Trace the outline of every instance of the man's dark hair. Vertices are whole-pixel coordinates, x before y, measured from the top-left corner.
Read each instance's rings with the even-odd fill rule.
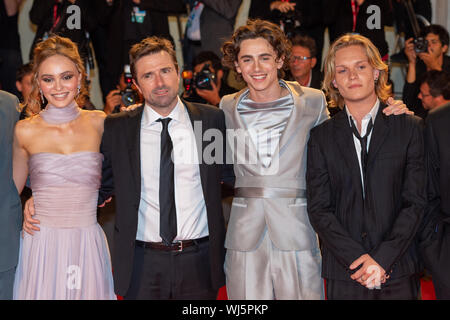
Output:
[[[174,48],[171,42],[167,39],[159,37],[153,36],[144,39],[140,42],[132,46],[129,53],[130,63],[130,70],[134,78],[137,82],[136,66],[136,62],[141,58],[145,56],[161,52],[162,51],[166,51],[171,57],[175,66],[177,73],[179,70],[176,55]]]
[[[435,24],[433,24],[423,28],[421,33],[423,37],[425,37],[430,33],[438,35],[439,38],[443,46],[444,45],[449,45],[449,34],[448,32],[443,26]]]
[[[31,63],[26,63],[28,64],[25,64],[20,67],[19,68],[16,73],[16,81],[22,81],[23,77],[24,77],[28,74],[32,73],[33,72],[32,65]]]
[[[433,70],[426,72],[422,79],[421,83],[427,83],[430,89],[430,95],[434,97],[438,97],[438,96],[442,95],[445,100],[450,100],[450,74],[444,71]]]
[[[212,67],[216,72],[219,70],[223,70],[223,66],[222,65],[221,60],[214,52],[210,51],[203,51],[194,57],[192,65],[195,66],[204,63],[204,62],[211,61]]]
[[[317,54],[316,43],[314,39],[308,36],[304,35],[295,35],[294,37],[290,38],[291,44],[292,42],[292,47],[296,46],[300,46],[308,49],[310,52],[311,57],[316,57]]]

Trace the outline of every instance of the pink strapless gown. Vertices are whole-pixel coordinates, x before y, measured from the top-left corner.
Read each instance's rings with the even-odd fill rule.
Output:
[[[112,272],[108,245],[103,231],[97,222],[97,199],[101,176],[102,154],[95,152],[79,152],[67,155],[50,153],[40,153],[32,155],[29,162],[30,179],[35,205],[35,218],[40,220],[40,229],[31,236],[27,232],[21,241],[19,258],[14,285],[14,299],[116,299],[113,288]]]

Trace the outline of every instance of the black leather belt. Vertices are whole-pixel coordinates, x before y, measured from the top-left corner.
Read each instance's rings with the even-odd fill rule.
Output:
[[[209,236],[207,236],[202,238],[190,240],[183,240],[176,242],[172,243],[171,245],[167,245],[162,242],[148,242],[137,240],[135,242],[137,246],[147,249],[151,249],[163,251],[176,251],[180,252],[187,248],[200,243],[205,242],[209,240]]]

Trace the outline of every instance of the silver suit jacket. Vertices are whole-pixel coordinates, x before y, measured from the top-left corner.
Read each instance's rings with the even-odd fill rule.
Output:
[[[290,117],[282,134],[277,148],[271,162],[268,166],[263,166],[258,158],[256,147],[247,133],[247,129],[237,109],[240,100],[248,91],[248,87],[234,94],[223,97],[219,107],[224,110],[227,129],[227,163],[233,161],[236,179],[235,186],[235,196],[232,205],[225,243],[225,248],[242,251],[250,251],[257,248],[266,230],[275,246],[282,250],[291,250],[298,251],[314,249],[318,247],[317,237],[309,221],[306,209],[306,183],[305,179],[306,165],[306,147],[309,137],[310,129],[329,118],[324,94],[318,90],[301,86],[295,82],[285,82],[281,80],[289,90],[293,98],[294,104]]]

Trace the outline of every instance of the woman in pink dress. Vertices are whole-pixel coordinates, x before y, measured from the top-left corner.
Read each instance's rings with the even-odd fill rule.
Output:
[[[22,240],[14,287],[14,299],[115,299],[109,251],[105,235],[97,222],[96,215],[97,202],[103,156],[99,151],[105,115],[100,111],[83,111],[78,106],[84,103],[83,98],[87,96],[86,75],[83,64],[75,44],[70,39],[54,36],[36,45],[34,53],[33,69],[34,73],[33,88],[30,104],[43,104],[46,100],[47,106],[40,114],[16,123],[13,154],[14,178],[18,191],[21,191],[29,174],[35,207],[35,218],[40,221],[40,230],[31,235],[25,232]]]

